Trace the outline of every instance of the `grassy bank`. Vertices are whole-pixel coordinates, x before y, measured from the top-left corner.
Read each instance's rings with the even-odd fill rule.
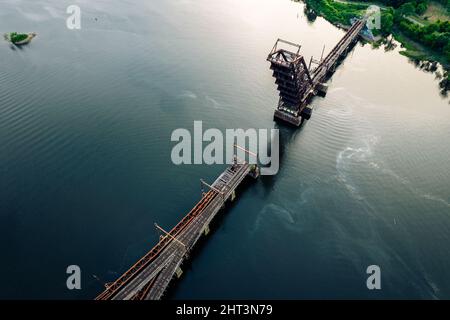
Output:
[[[450,65],[448,60],[446,56],[441,52],[428,48],[421,44],[408,37],[398,28],[394,28],[392,33],[394,37],[397,41],[401,43],[404,50],[400,51],[400,55],[401,54],[414,60],[423,60],[436,61],[442,64],[446,70],[450,69]]]
[[[304,0],[308,10],[312,10],[317,14],[323,17],[333,24],[346,26],[350,25],[350,19],[356,17],[360,17],[364,15],[368,7],[375,3],[361,2],[357,2],[341,0]],[[383,34],[387,34],[391,32],[393,24],[394,17],[392,8],[381,6],[381,30],[373,30],[374,35]]]
[[[361,16],[367,8],[368,6],[367,4],[338,2],[331,0],[305,0],[308,7],[308,9],[312,9],[316,13],[322,16],[332,23],[335,24],[345,25],[349,25],[351,18]]]

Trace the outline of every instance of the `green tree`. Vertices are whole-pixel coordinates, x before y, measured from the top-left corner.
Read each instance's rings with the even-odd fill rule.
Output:
[[[416,8],[415,12],[420,15],[422,15],[427,10],[428,4],[425,2],[419,2],[416,7]]]
[[[399,10],[400,13],[404,15],[411,15],[415,13],[415,7],[413,3],[412,2],[408,2],[401,5],[398,10]]]
[[[383,12],[381,16],[381,30],[382,34],[386,35],[391,33],[392,31],[393,26],[394,22],[394,15],[389,11],[385,12]]]

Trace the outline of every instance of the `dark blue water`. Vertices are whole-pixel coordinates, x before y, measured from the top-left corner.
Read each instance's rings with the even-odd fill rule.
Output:
[[[418,69],[396,50],[388,52],[358,44],[332,78],[327,97],[315,99],[313,117],[299,131],[277,126],[271,120],[278,96],[265,57],[278,37],[301,43],[304,57],[320,56],[324,43],[329,50],[344,33],[320,18],[309,24],[303,14],[303,5],[286,0],[158,1],[79,1],[82,12],[82,30],[67,30],[65,9],[72,1],[0,1],[0,31],[36,31],[38,35],[29,46],[14,50],[4,41],[0,46],[0,249],[2,253],[0,298],[37,298],[92,299],[102,290],[102,283],[114,280],[157,242],[158,235],[153,222],[169,229],[200,199],[200,177],[210,182],[223,170],[223,166],[194,165],[176,166],[170,160],[172,130],[193,127],[193,120],[203,120],[205,128],[280,128],[282,145],[281,171],[275,177],[264,177],[239,192],[237,203],[224,213],[219,225],[203,244],[169,297],[185,298],[450,298],[450,143],[450,104],[440,96],[435,76]],[[66,290],[66,266],[78,264],[82,271],[82,291]],[[366,267],[373,264],[381,266],[382,290],[376,292],[366,289]]]

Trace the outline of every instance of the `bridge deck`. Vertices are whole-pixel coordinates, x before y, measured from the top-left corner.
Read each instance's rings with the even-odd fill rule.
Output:
[[[313,84],[316,85],[322,81],[326,75],[327,71],[334,67],[338,59],[345,54],[348,49],[358,36],[362,29],[364,28],[366,21],[363,19],[358,21],[354,23],[344,36],[336,45],[333,49],[323,60],[318,67],[314,70],[313,74],[312,79]]]
[[[178,225],[162,238],[158,244],[150,253],[158,246],[164,246],[149,259],[147,254],[114,283],[108,286],[106,290],[96,298],[100,300],[110,299],[115,300],[144,299],[156,300],[162,297],[169,284],[176,274],[181,264],[188,258],[188,254],[196,244],[202,233],[206,231],[217,213],[224,205],[247,175],[252,173],[255,167],[246,163],[237,163],[230,166],[215,180],[210,191],[206,192],[200,201],[180,223],[188,217],[184,224],[177,229]]]

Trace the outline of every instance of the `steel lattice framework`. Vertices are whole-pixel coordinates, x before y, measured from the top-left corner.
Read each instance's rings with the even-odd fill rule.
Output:
[[[101,294],[96,297],[96,300],[108,300],[125,284],[130,280],[157,257],[172,240],[174,238],[184,229],[188,226],[191,221],[208,205],[215,195],[213,191],[207,191],[197,204],[169,233],[172,237],[168,235],[161,237],[159,242],[145,255],[113,283],[105,285],[106,289]],[[148,290],[151,285],[147,289]]]
[[[271,63],[270,68],[272,70],[279,93],[279,101],[274,117],[292,124],[298,126],[302,123],[303,119],[310,119],[312,110],[306,106],[314,96],[320,92],[326,94],[326,87],[323,83],[327,78],[335,69],[338,64],[346,55],[348,51],[357,40],[360,32],[365,26],[367,17],[360,20],[355,19],[355,21],[344,36],[324,59],[321,58],[316,69],[311,70],[306,64],[304,58],[300,53],[300,45],[280,39],[279,38],[266,59]]]

